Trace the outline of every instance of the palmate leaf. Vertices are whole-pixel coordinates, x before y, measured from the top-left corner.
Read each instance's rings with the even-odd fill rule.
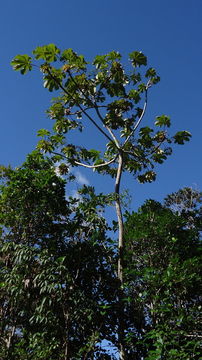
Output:
[[[80,70],[85,70],[87,63],[85,60],[83,55],[79,55],[70,48],[65,50],[62,53],[60,60],[68,63],[68,66],[67,64],[63,66],[66,66],[66,70],[68,70],[72,68],[76,68]]]
[[[167,159],[167,155],[165,154],[163,150],[158,149],[158,152],[157,152],[152,155],[152,159],[156,162],[160,164],[162,164],[164,161],[165,160]]]
[[[45,153],[47,152],[51,152],[53,150],[53,146],[50,141],[46,140],[41,140],[38,142],[37,149],[39,149],[45,152]]]
[[[106,59],[106,55],[98,55],[94,58],[93,65],[95,65],[97,69],[104,69],[108,67],[108,65]]]
[[[187,141],[189,141],[191,137],[191,133],[187,131],[180,131],[176,133],[173,138],[174,138],[174,143],[176,143],[182,145]]]
[[[60,52],[60,50],[53,44],[48,44],[50,45],[36,47],[36,48],[37,49],[33,50],[33,54],[34,54],[36,59],[42,59],[47,62],[49,63],[57,60],[57,54],[61,53]]]
[[[136,67],[140,67],[142,65],[146,66],[147,64],[147,58],[142,52],[134,51],[133,52],[129,54],[129,57],[131,61],[133,66]]]
[[[23,55],[19,55],[15,56],[15,57],[11,62],[11,64],[14,70],[16,71],[20,71],[22,75],[23,74],[26,74],[27,72],[32,70],[31,57],[25,54]]]
[[[108,53],[107,56],[107,60],[111,61],[120,60],[121,60],[121,54],[119,52],[115,51],[112,51]]]
[[[156,177],[156,173],[153,171],[147,171],[146,173],[138,176],[137,178],[140,183],[144,183],[148,182],[150,183],[154,181],[155,181]]]
[[[163,116],[157,116],[156,118],[155,125],[160,127],[165,126],[170,127],[171,123],[170,121],[170,117],[165,115],[161,115]]]
[[[38,129],[37,136],[42,137],[49,136],[50,135],[50,131],[49,131],[45,129],[40,129],[39,131]]]
[[[49,76],[45,76],[47,77],[44,77],[44,84],[43,84],[45,88],[47,88],[51,93],[54,90],[58,90],[59,88],[59,86],[55,80]]]
[[[156,75],[156,70],[153,68],[149,68],[146,72],[145,77],[148,77],[146,78],[151,77],[155,77]]]
[[[63,75],[60,69],[51,69],[51,72],[50,72],[43,77],[44,81],[44,87],[48,89],[51,93],[54,90],[58,90],[60,88],[60,84],[61,84],[63,79]]]
[[[141,98],[139,94],[139,91],[135,90],[136,89],[131,89],[129,92],[128,96],[131,100],[132,98],[136,104],[141,100]]]

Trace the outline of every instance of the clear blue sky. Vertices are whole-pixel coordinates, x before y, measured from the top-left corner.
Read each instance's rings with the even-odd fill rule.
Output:
[[[187,130],[191,132],[193,137],[190,143],[176,148],[174,153],[167,162],[159,167],[158,176],[156,183],[145,185],[138,185],[136,181],[129,177],[125,181],[124,186],[129,188],[134,200],[134,206],[139,205],[147,198],[162,199],[166,194],[175,191],[184,186],[191,186],[195,184],[202,190],[201,150],[202,140],[202,0],[152,0],[139,1],[133,0],[101,0],[72,1],[64,0],[52,0],[18,1],[8,0],[1,3],[0,24],[1,43],[0,72],[1,131],[0,136],[0,163],[5,165],[10,164],[14,166],[20,165],[24,161],[26,154],[33,150],[37,142],[36,133],[38,129],[50,126],[50,120],[46,119],[45,111],[48,107],[51,96],[42,86],[39,74],[31,73],[24,77],[12,70],[9,64],[12,58],[17,54],[30,53],[36,46],[54,43],[62,49],[72,47],[76,52],[84,54],[89,60],[97,54],[102,54],[112,50],[120,51],[126,58],[128,53],[134,50],[140,50],[148,56],[149,64],[157,69],[161,77],[161,81],[157,87],[153,88],[149,97],[149,109],[146,122],[152,119],[157,115],[164,114],[170,115],[173,125],[170,131]],[[95,181],[97,190],[112,192],[111,182],[82,171],[82,175],[87,177],[91,185]]]

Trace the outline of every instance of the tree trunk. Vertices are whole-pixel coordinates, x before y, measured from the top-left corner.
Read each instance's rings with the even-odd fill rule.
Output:
[[[116,199],[115,201],[118,224],[119,233],[118,240],[118,278],[120,281],[120,287],[118,297],[118,322],[119,326],[118,331],[119,359],[122,360],[126,360],[126,357],[124,343],[124,328],[125,330],[124,321],[124,313],[123,290],[123,267],[124,245],[124,232],[123,219],[120,198],[120,185],[123,167],[123,156],[121,152],[119,155],[118,162],[117,177],[116,175],[115,190]]]
[[[123,218],[122,213],[120,199],[120,183],[122,174],[123,164],[123,158],[122,154],[119,154],[118,162],[117,177],[116,175],[115,189],[116,201],[115,199],[116,210],[118,222],[119,235],[118,242],[118,252],[119,250],[118,259],[118,278],[120,281],[121,285],[123,285],[123,257],[124,237]]]

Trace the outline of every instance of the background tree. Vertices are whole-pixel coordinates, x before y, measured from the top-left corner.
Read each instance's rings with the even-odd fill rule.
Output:
[[[201,228],[202,202],[202,192],[201,192],[197,189],[195,189],[190,187],[186,187],[178,191],[169,195],[165,198],[165,205],[170,208],[173,212],[186,218],[187,224],[187,226]]]
[[[98,352],[100,358],[108,358],[100,344],[103,339],[113,340],[115,329],[117,325],[116,316],[112,311],[110,306],[116,302],[117,283],[111,263],[107,260],[111,255],[110,247],[106,248],[108,240],[105,234],[107,227],[105,221],[98,211],[105,201],[102,196],[96,197],[93,188],[82,190],[82,201],[71,198],[65,199],[65,181],[56,175],[54,169],[52,161],[44,158],[39,152],[34,152],[20,168],[15,170],[2,168],[2,178],[0,204],[1,208],[0,222],[2,227],[0,254],[1,269],[0,274],[1,292],[0,296],[1,332],[1,343],[0,358],[5,359],[94,359]]]
[[[128,298],[128,318],[130,331],[128,335],[128,349],[129,358],[138,359],[142,358],[147,360],[162,359],[200,359],[200,346],[202,334],[201,321],[201,243],[200,235],[201,227],[201,215],[199,219],[197,208],[200,203],[196,201],[192,211],[192,219],[196,220],[194,226],[190,226],[189,217],[185,217],[183,213],[173,212],[168,208],[152,200],[148,200],[138,211],[131,214],[127,213],[125,226],[127,247],[126,256],[127,268],[125,276],[128,280],[126,290]],[[191,189],[186,188],[181,190],[176,194],[191,194]],[[184,204],[184,211],[190,211],[186,206],[188,199],[188,195]],[[166,198],[173,199],[173,193]]]
[[[119,231],[118,250],[118,278],[120,282],[120,300],[119,337],[120,359],[125,359],[124,341],[124,325],[122,321],[124,314],[124,307],[122,299],[122,289],[124,284],[123,275],[124,241],[124,234],[123,219],[120,198],[120,186],[122,174],[125,170],[131,173],[141,182],[152,182],[155,178],[154,165],[163,163],[172,152],[171,143],[184,144],[190,137],[190,133],[186,131],[179,131],[173,137],[169,137],[166,129],[170,126],[170,118],[165,115],[157,116],[154,124],[157,130],[149,126],[140,127],[146,112],[147,105],[148,91],[154,84],[158,83],[160,79],[154,68],[149,68],[145,71],[139,69],[147,65],[147,57],[140,52],[135,51],[129,54],[130,68],[121,64],[121,55],[117,52],[113,51],[108,54],[96,57],[91,64],[86,62],[83,56],[76,54],[71,48],[62,52],[53,44],[36,48],[33,52],[33,58],[27,55],[17,55],[12,62],[13,68],[24,74],[29,71],[35,66],[34,60],[40,60],[40,69],[43,74],[44,86],[50,91],[60,90],[60,95],[54,99],[53,103],[48,111],[50,118],[54,120],[53,133],[43,129],[38,133],[42,138],[37,147],[50,153],[54,161],[64,161],[62,168],[63,173],[71,166],[83,166],[115,178],[114,195]],[[103,150],[91,149],[70,143],[66,135],[71,130],[76,129],[82,131],[86,120],[92,124],[106,140],[106,145]]]

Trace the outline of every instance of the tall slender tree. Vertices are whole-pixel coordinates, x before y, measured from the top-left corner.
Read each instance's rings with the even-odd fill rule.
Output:
[[[160,79],[154,68],[147,68],[144,72],[144,67],[147,66],[147,57],[141,52],[135,51],[129,54],[130,66],[121,64],[121,54],[113,51],[105,55],[96,56],[92,63],[87,63],[82,55],[78,55],[71,49],[62,51],[53,44],[37,47],[33,52],[33,57],[26,55],[17,55],[12,62],[13,68],[24,74],[38,66],[43,75],[44,86],[50,91],[60,90],[60,95],[54,98],[53,103],[48,111],[49,117],[54,120],[53,133],[42,128],[37,134],[43,138],[39,141],[38,148],[51,154],[53,160],[61,162],[60,168],[63,173],[71,166],[82,166],[104,174],[108,174],[115,179],[114,188],[114,202],[115,202],[119,233],[118,238],[118,262],[117,271],[120,284],[119,301],[120,306],[119,333],[120,360],[125,360],[124,329],[123,317],[124,309],[122,296],[124,267],[123,262],[125,245],[124,244],[124,231],[122,211],[120,199],[120,187],[123,171],[131,172],[141,182],[152,182],[156,176],[154,169],[155,163],[162,164],[172,152],[171,143],[184,144],[190,137],[190,133],[186,131],[180,131],[170,138],[166,129],[170,127],[170,118],[165,115],[157,116],[152,126],[142,126],[146,113],[149,91],[152,86],[158,83]],[[107,142],[102,151],[95,149],[89,149],[76,144],[70,144],[66,135],[69,131],[76,129],[82,131],[87,120]],[[39,61],[39,66],[35,61]]]

